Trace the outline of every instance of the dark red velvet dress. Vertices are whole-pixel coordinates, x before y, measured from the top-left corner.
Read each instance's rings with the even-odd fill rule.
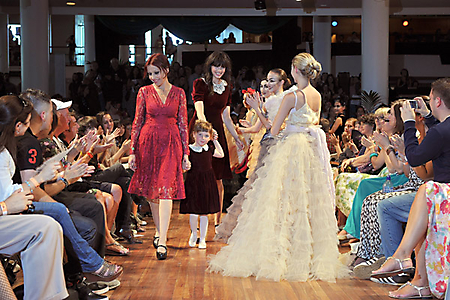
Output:
[[[180,213],[199,214],[211,214],[219,212],[220,208],[219,195],[213,168],[212,167],[212,161],[215,148],[213,144],[209,142],[207,152],[203,148],[201,152],[197,152],[191,149],[189,158],[191,163],[191,168],[187,173],[185,183],[186,199],[180,203]]]
[[[199,78],[194,81],[192,96],[194,103],[198,101],[203,101],[204,105],[204,113],[207,121],[211,123],[213,127],[218,133],[218,140],[224,151],[224,158],[213,158],[212,166],[217,180],[224,179],[232,179],[232,173],[230,167],[229,153],[223,125],[222,113],[227,106],[230,106],[231,102],[231,92],[230,85],[227,85],[224,92],[220,94],[215,93],[211,95],[207,85],[203,79]],[[192,133],[193,126],[197,117],[195,112],[189,126],[189,132]]]
[[[136,162],[137,168],[131,180],[128,192],[144,196],[157,203],[159,199],[185,199],[185,192],[182,173],[182,160],[183,154],[189,154],[186,99],[184,91],[180,88],[173,86],[169,92],[165,104],[163,104],[153,85],[142,87],[139,91],[136,102],[136,113],[132,128],[131,141],[131,153],[136,155]]]

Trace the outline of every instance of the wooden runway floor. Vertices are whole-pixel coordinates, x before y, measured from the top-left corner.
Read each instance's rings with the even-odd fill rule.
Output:
[[[172,219],[169,231],[168,251],[169,257],[164,261],[157,261],[155,254],[155,250],[152,245],[152,237],[154,233],[154,227],[151,218],[147,218],[148,224],[142,238],[145,244],[140,245],[131,245],[132,254],[127,257],[106,257],[110,261],[121,264],[124,268],[124,274],[120,276],[121,286],[115,290],[107,293],[110,299],[116,300],[129,299],[223,299],[255,299],[259,300],[272,299],[330,299],[334,300],[345,299],[390,299],[387,295],[389,290],[394,290],[398,287],[377,284],[370,281],[354,279],[338,280],[335,284],[321,281],[297,282],[288,282],[256,281],[254,277],[246,278],[239,278],[225,277],[219,274],[211,274],[206,272],[208,255],[217,253],[224,244],[212,241],[214,233],[213,219],[211,215],[207,240],[207,250],[202,250],[188,247],[189,229],[189,216],[178,214],[179,203],[175,201]]]

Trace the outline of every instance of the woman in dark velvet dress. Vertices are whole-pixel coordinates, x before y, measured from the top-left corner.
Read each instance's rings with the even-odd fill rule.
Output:
[[[239,149],[243,149],[243,144],[239,138],[230,115],[231,93],[230,79],[231,75],[231,62],[229,56],[223,52],[214,52],[205,60],[203,77],[195,80],[193,86],[192,96],[195,108],[195,113],[192,119],[189,127],[191,132],[196,119],[210,122],[218,134],[218,140],[224,151],[224,158],[213,158],[213,167],[218,185],[220,204],[220,210],[215,217],[215,225],[220,224],[223,201],[224,190],[223,188],[222,179],[231,179],[232,175],[230,167],[229,154],[223,124],[224,123],[235,140],[236,144]]]

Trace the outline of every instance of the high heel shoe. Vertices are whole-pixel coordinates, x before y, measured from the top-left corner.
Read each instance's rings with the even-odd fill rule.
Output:
[[[158,248],[161,247],[165,249],[166,251],[162,253],[163,252],[160,252],[156,251],[156,256],[158,260],[165,260],[167,257],[167,247],[164,245],[158,245]]]
[[[153,239],[153,245],[156,250],[158,248],[159,238],[161,237],[157,236],[154,236]]]

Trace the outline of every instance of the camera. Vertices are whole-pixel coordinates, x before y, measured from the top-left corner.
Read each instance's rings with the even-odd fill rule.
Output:
[[[408,100],[411,107],[412,108],[416,109],[417,107],[418,109],[418,104],[417,100]]]

